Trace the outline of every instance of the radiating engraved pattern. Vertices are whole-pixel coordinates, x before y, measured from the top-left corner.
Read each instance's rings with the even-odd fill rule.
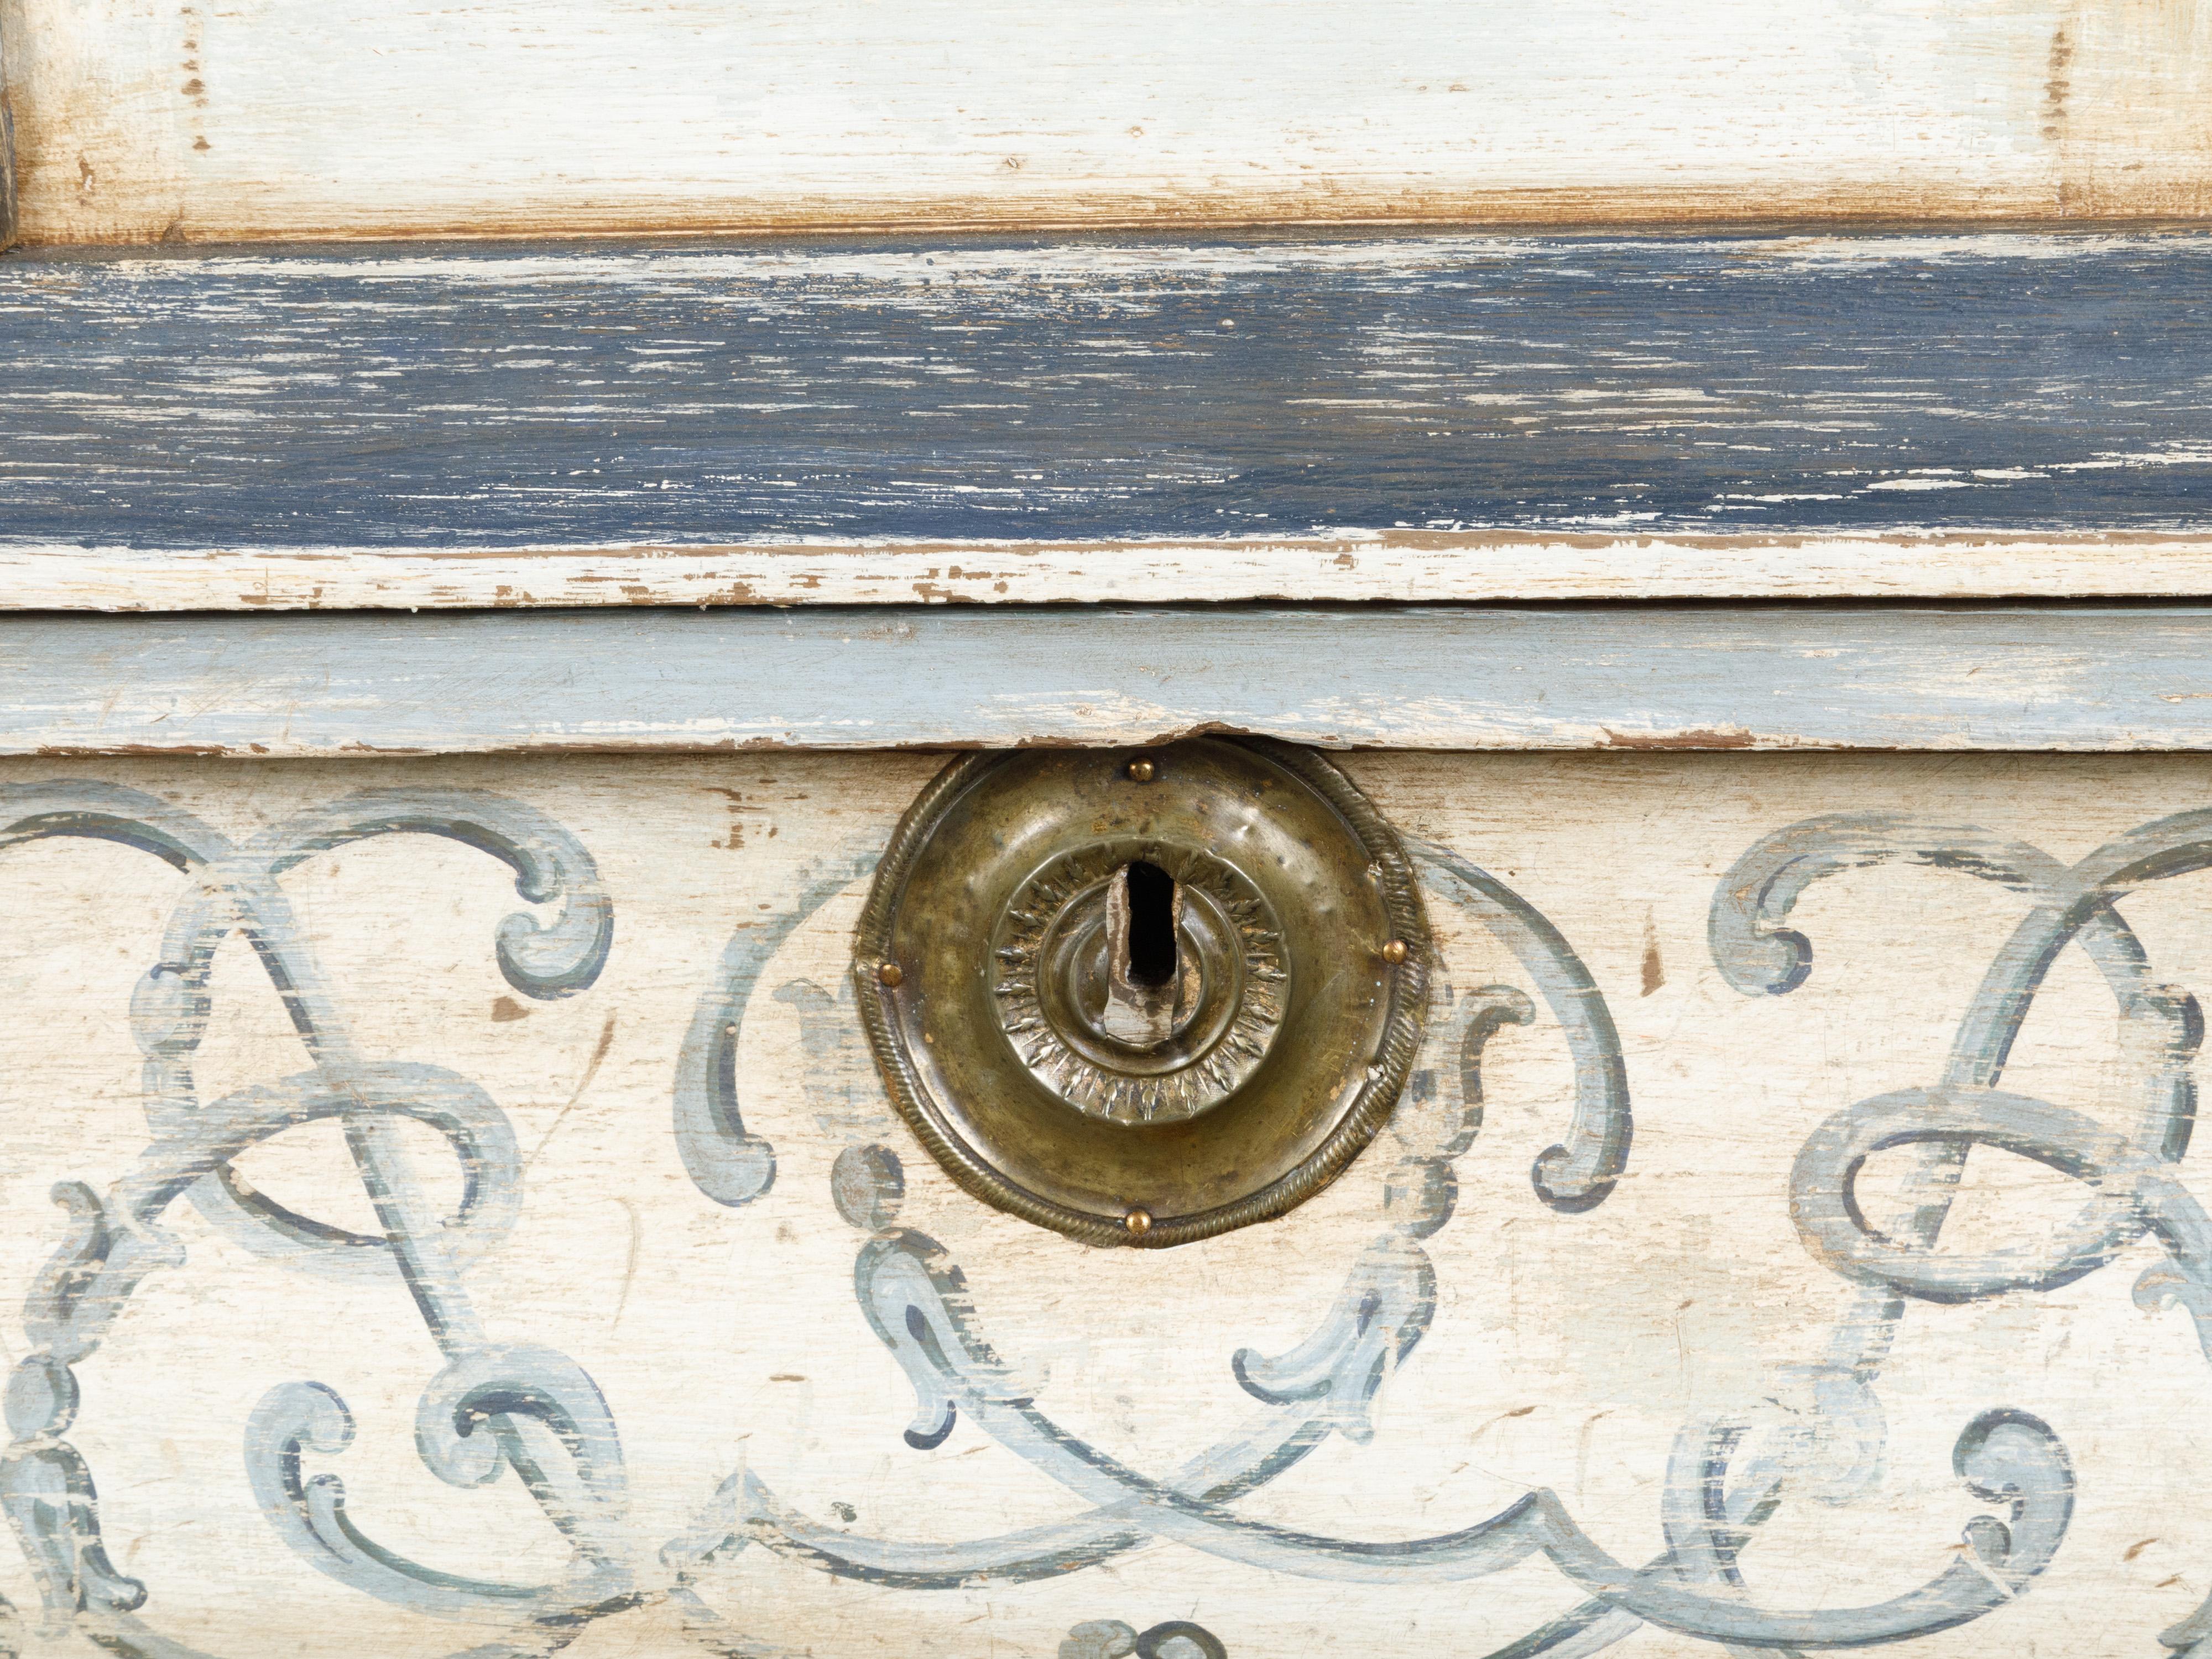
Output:
[[[1206,895],[1234,930],[1241,955],[1242,990],[1226,1028],[1212,1045],[1182,1068],[1142,1077],[1097,1064],[1065,1040],[1045,1006],[1040,980],[1054,927],[1071,904],[1115,878],[1129,860],[1113,848],[1086,848],[1062,855],[1024,884],[1010,904],[995,946],[994,994],[1002,1028],[1031,1073],[1064,1100],[1088,1115],[1119,1122],[1170,1121],[1194,1115],[1225,1098],[1249,1079],[1264,1058],[1284,1016],[1288,971],[1281,936],[1261,895],[1233,867],[1182,849],[1139,844],[1133,856],[1164,865],[1177,883]]]

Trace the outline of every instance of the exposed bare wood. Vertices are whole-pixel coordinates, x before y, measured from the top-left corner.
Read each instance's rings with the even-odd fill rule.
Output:
[[[0,252],[15,244],[18,233],[18,196],[11,82],[7,70],[8,57],[4,12],[0,12]]]

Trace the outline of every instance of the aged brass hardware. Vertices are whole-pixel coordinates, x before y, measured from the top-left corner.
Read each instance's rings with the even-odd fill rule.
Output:
[[[1411,866],[1392,830],[1345,775],[1317,753],[1270,741],[1205,738],[1137,753],[1031,750],[967,756],[947,767],[911,805],[888,848],[856,935],[854,978],[869,1036],[891,1098],[927,1148],[965,1189],[998,1207],[1093,1244],[1175,1245],[1282,1214],[1340,1174],[1388,1116],[1411,1066],[1424,1014],[1429,936]]]

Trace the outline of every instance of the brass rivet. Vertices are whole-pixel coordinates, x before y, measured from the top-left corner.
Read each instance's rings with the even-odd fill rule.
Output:
[[[1130,763],[1127,769],[1127,775],[1132,781],[1140,784],[1148,783],[1153,780],[1156,775],[1156,765],[1152,760],[1140,758]]]
[[[1382,946],[1381,955],[1385,962],[1393,965],[1402,963],[1407,958],[1408,952],[1405,940],[1394,938]]]
[[[903,975],[901,967],[896,962],[887,962],[879,965],[877,975],[879,983],[887,988],[895,988],[902,983]]]
[[[1149,1232],[1153,1224],[1153,1218],[1148,1211],[1141,1207],[1135,1207],[1127,1212],[1124,1218],[1124,1226],[1132,1236],[1141,1237]]]

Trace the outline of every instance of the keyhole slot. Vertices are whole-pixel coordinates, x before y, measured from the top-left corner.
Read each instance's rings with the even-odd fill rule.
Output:
[[[1173,985],[1179,968],[1174,880],[1167,872],[1148,861],[1132,862],[1124,872],[1127,910],[1126,975],[1131,984],[1157,988]]]

